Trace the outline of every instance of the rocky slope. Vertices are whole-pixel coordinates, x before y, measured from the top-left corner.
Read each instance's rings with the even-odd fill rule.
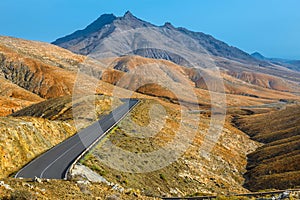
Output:
[[[30,118],[26,117],[18,118],[9,117],[5,118],[0,118],[0,131],[1,135],[0,142],[0,178],[3,178],[15,172],[25,165],[30,161],[40,154],[64,140],[75,133],[76,133],[76,129],[65,122],[53,121],[37,118]]]
[[[213,55],[232,59],[252,61],[253,62],[259,62],[248,54],[238,49],[218,40],[207,34],[193,32],[183,28],[175,28],[169,23],[159,27],[139,19],[134,16],[128,10],[123,17],[117,17],[111,14],[105,14],[101,16],[95,21],[84,29],[73,33],[57,40],[53,44],[69,49],[76,53],[86,55],[94,55],[96,54],[100,56],[100,50],[105,50],[103,49],[99,48],[106,39],[120,30],[123,31],[142,28],[151,31],[159,32],[162,37],[178,34],[180,33],[185,36],[193,39],[203,47],[208,52]],[[149,35],[141,35],[134,38],[139,40],[135,42],[136,46],[132,53],[139,55],[148,55],[145,57],[158,58],[164,58],[172,61],[176,61],[177,56],[167,51],[160,51],[168,48],[155,49],[147,48],[142,49],[142,45],[147,46],[147,43],[154,43],[153,41],[160,37],[152,38],[148,37],[152,33],[146,33]],[[188,49],[192,49],[189,43],[181,43],[181,45],[185,45]],[[150,40],[147,41],[140,41],[146,38]],[[124,44],[120,42],[120,46]],[[122,52],[124,53],[129,53],[130,52]]]
[[[10,116],[0,118],[0,131],[1,135],[0,144],[0,170],[1,178],[3,178],[18,170],[34,158],[45,151],[66,139],[78,131],[79,125],[77,124],[81,123],[81,128],[85,127],[98,119],[101,115],[106,114],[115,107],[122,104],[119,99],[105,96],[99,96],[92,96],[82,97],[75,100],[70,96],[54,98],[30,106],[14,113]],[[76,119],[83,115],[87,117],[83,119]],[[80,116],[76,116],[76,112],[80,112]],[[84,112],[90,115],[85,115]]]
[[[44,43],[35,42],[6,37],[0,37],[0,61],[1,75],[8,80],[32,93],[36,94],[43,98],[50,98],[64,95],[71,94],[73,83],[76,77],[76,74],[57,66],[63,66],[65,65],[70,66],[74,63],[82,62],[83,57],[74,55],[74,57],[68,57],[68,51],[63,50]],[[70,52],[69,55],[73,56]]]
[[[186,196],[205,193],[208,194],[229,194],[247,192],[242,186],[244,180],[243,175],[247,161],[245,156],[256,149],[259,145],[250,139],[247,135],[226,123],[219,140],[215,143],[209,139],[212,149],[209,156],[205,157],[200,151],[208,140],[204,139],[208,134],[207,130],[209,126],[210,118],[201,114],[201,122],[198,124],[194,118],[200,117],[196,113],[192,114],[186,114],[191,116],[181,124],[180,107],[173,104],[161,103],[162,107],[155,107],[158,102],[146,100],[136,107],[130,116],[126,117],[105,141],[101,142],[82,162],[98,173],[109,181],[119,184],[125,188],[132,188],[139,189],[143,194],[153,196]],[[169,159],[176,153],[176,146],[170,155],[167,150],[169,144],[178,137],[188,137],[190,133],[195,133],[195,137],[192,140],[186,152],[174,162],[170,163]],[[142,154],[149,153],[154,153],[165,148],[166,149],[161,157],[142,162],[143,158]],[[126,156],[129,151],[133,154],[127,158]],[[165,164],[165,162],[169,163],[166,167],[158,167]],[[123,153],[114,153],[120,151],[120,148]],[[176,144],[180,146],[183,144]]]
[[[89,200],[101,199],[110,200],[120,199],[127,200],[137,199],[144,200],[157,200],[161,198],[157,198],[147,197],[140,194],[140,191],[136,190],[134,191],[130,190],[122,191],[115,190],[112,186],[108,186],[102,183],[92,183],[78,180],[78,181],[51,180],[44,180],[34,181],[26,179],[22,180],[18,179],[4,179],[0,181],[0,198],[3,199],[58,199],[72,200],[74,199]]]
[[[263,189],[286,189],[300,186],[300,169],[298,164],[300,161],[299,152],[300,148],[299,125],[299,119],[300,109],[299,105],[293,105],[279,111],[274,111],[263,114],[259,114],[247,116],[241,116],[235,119],[234,121],[238,128],[239,128],[251,136],[255,140],[263,143],[264,145],[256,150],[256,151],[248,155],[247,173],[245,175],[246,179],[245,186],[251,190],[255,191]]]

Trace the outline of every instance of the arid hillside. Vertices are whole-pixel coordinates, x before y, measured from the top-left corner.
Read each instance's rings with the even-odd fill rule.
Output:
[[[0,101],[1,105],[0,132],[0,178],[6,178],[16,172],[34,158],[77,132],[122,103],[122,98],[138,98],[142,102],[122,122],[80,162],[109,181],[117,184],[130,191],[127,195],[135,195],[162,196],[181,196],[201,194],[232,194],[274,187],[273,185],[266,187],[267,183],[276,182],[278,187],[282,185],[295,185],[299,180],[297,175],[299,170],[292,160],[298,160],[299,141],[297,119],[299,108],[295,106],[281,111],[271,112],[265,106],[299,101],[297,75],[291,79],[271,73],[237,70],[238,66],[252,68],[245,63],[216,63],[225,65],[220,71],[221,85],[219,84],[216,71],[206,68],[197,69],[176,64],[171,60],[147,58],[134,55],[126,55],[96,60],[92,58],[80,55],[50,44],[7,37],[0,37]],[[137,155],[154,152],[171,144],[173,140],[178,141],[163,157],[142,163],[133,159],[124,160],[122,167],[127,168],[127,172],[110,167],[107,162],[120,163],[113,151],[106,151],[111,143],[118,148]],[[220,87],[225,92],[216,107],[227,107],[228,115],[225,121],[212,107],[212,96],[222,94],[215,91]],[[150,163],[160,166],[164,162],[166,166],[140,173]],[[188,148],[175,160],[176,153],[186,141]],[[233,126],[229,119],[233,115],[242,114],[235,122],[241,130]],[[70,186],[82,192],[87,190],[75,184],[77,176]],[[97,186],[90,185],[88,190],[97,197]],[[284,161],[287,165],[278,165],[279,161]],[[285,179],[287,173],[294,178]],[[60,182],[54,182],[52,187],[56,187]],[[44,193],[53,197],[57,194]],[[66,198],[71,198],[73,194],[68,194]],[[77,193],[88,199],[85,194]]]
[[[264,145],[260,147],[254,152],[248,155],[248,160],[245,187],[255,191],[263,189],[286,189],[300,186],[300,167],[299,169],[300,158],[299,154],[300,150],[300,137],[299,133],[300,129],[299,125],[300,107],[299,105],[294,105],[292,106],[288,106],[281,110],[273,111],[263,114],[258,114],[246,116],[241,116],[234,119],[234,122],[238,128],[251,136],[251,138],[264,144]]]
[[[76,129],[69,124],[64,122],[56,121],[51,121],[39,118],[23,117],[19,118],[9,117],[0,118],[0,131],[1,135],[0,142],[0,178],[4,178],[16,172],[30,161],[40,154],[61,142],[66,139],[70,136],[76,133]]]
[[[112,95],[115,90],[118,90],[115,94],[125,98],[130,92],[97,79],[101,74],[104,68],[101,63],[93,59],[71,53],[67,50],[61,48],[50,44],[7,37],[0,37],[0,101],[3,105],[0,110],[2,116],[8,115],[34,103],[40,102],[44,100],[73,94],[75,89],[75,94],[85,93],[86,95],[99,94],[103,94]],[[77,74],[80,69],[81,75]]]
[[[5,116],[11,113],[26,107],[34,103],[37,103],[44,100],[44,99],[35,94],[32,93],[10,82],[10,81],[3,78],[0,78],[0,105],[1,103],[0,112],[0,116]]]
[[[183,119],[179,108],[176,104],[162,103],[161,106],[157,106],[158,102],[151,100],[144,100],[133,111],[130,116],[126,117],[110,134],[108,138],[95,147],[81,162],[92,169],[107,180],[118,184],[125,188],[130,188],[139,189],[144,195],[157,196],[188,196],[197,194],[231,194],[244,192],[248,191],[242,187],[244,180],[243,176],[247,162],[246,155],[256,149],[260,145],[253,141],[245,134],[237,129],[226,123],[217,141],[213,141],[213,136],[208,133],[208,129],[210,120],[208,116],[195,113],[187,114],[189,119]],[[169,163],[172,159],[178,149],[188,137],[192,137],[186,152],[171,164]],[[148,153],[153,153],[164,150],[160,157],[154,157],[147,161],[143,161],[143,154]],[[180,139],[181,140],[171,152],[168,145]],[[201,149],[210,150],[209,157],[201,153]],[[198,117],[202,118],[199,124],[196,122]],[[133,153],[127,158],[125,152]],[[160,167],[167,163],[167,167],[161,168]]]
[[[289,81],[278,77],[260,73],[250,72],[234,73],[236,72],[229,72],[229,76],[230,75],[245,82],[265,88],[281,91],[292,92],[299,92],[299,85],[294,82]]]
[[[12,114],[11,116],[0,118],[0,131],[1,135],[0,142],[0,163],[1,179],[15,172],[25,165],[35,157],[66,139],[77,132],[78,124],[76,127],[75,123],[82,123],[82,127],[86,127],[100,117],[100,116],[109,112],[115,107],[122,104],[119,99],[105,96],[93,96],[83,97],[76,100],[74,108],[72,102],[72,96],[67,96],[50,99],[30,106]],[[72,110],[74,109],[78,112],[85,112],[90,114],[84,119],[79,119],[74,122],[76,112]],[[93,105],[94,110],[89,110],[91,109],[88,105]],[[91,104],[87,104],[87,100],[91,102]]]
[[[65,50],[49,45],[50,44],[29,41],[6,37],[0,37],[0,53],[1,75],[6,79],[30,92],[38,95],[43,98],[51,98],[71,94],[76,76],[76,73],[66,70],[64,66],[74,66],[85,59],[81,56],[77,56]]]
[[[264,74],[254,73],[244,73],[250,76],[240,76],[236,74],[231,75],[226,72],[222,72],[218,78],[213,71],[193,68],[188,68],[177,65],[169,61],[146,58],[138,56],[125,56],[108,60],[102,60],[103,63],[107,63],[108,67],[102,74],[101,80],[126,89],[136,91],[147,95],[165,98],[175,103],[179,100],[185,101],[206,106],[210,105],[210,95],[208,90],[213,90],[215,88],[227,94],[227,106],[240,106],[252,104],[268,103],[273,100],[274,102],[280,99],[296,99],[300,98],[290,92],[298,90],[296,83],[276,77]],[[197,99],[193,98],[193,92]],[[239,101],[238,105],[235,101]],[[238,100],[243,99],[243,101]]]

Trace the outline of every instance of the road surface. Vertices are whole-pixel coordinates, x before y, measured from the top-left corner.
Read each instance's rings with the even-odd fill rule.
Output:
[[[21,177],[26,178],[31,178],[35,177],[51,179],[64,179],[71,165],[92,145],[101,138],[127,114],[139,101],[134,99],[129,100],[125,100],[124,99],[125,103],[114,110],[109,114],[103,117],[99,120],[88,127],[82,130],[78,133],[54,147],[35,159],[19,171],[15,176],[17,178]]]

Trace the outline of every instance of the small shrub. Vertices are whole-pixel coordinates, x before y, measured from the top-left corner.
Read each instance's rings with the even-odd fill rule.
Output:
[[[218,200],[248,200],[251,198],[240,196],[219,196],[215,199]]]
[[[104,176],[108,173],[106,171],[101,169],[98,165],[94,164],[90,167],[93,171],[94,171],[98,173],[99,175]]]
[[[22,190],[16,190],[18,191],[14,191],[10,196],[11,197],[6,197],[7,199],[12,200],[22,200],[37,199],[37,197],[35,195],[28,191]]]
[[[165,182],[166,180],[166,178],[164,174],[159,174],[160,179],[164,180]]]
[[[126,179],[121,182],[126,185],[127,185],[129,181]]]

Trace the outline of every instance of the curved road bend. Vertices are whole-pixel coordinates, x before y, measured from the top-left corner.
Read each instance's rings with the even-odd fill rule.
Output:
[[[81,154],[95,142],[105,135],[109,130],[119,122],[139,101],[134,99],[129,100],[125,100],[124,99],[125,103],[114,110],[109,114],[103,117],[99,120],[83,130],[54,147],[32,161],[18,172],[15,176],[17,178],[21,177],[26,178],[31,178],[36,177],[52,179],[63,179],[69,168],[77,158],[81,156]]]

